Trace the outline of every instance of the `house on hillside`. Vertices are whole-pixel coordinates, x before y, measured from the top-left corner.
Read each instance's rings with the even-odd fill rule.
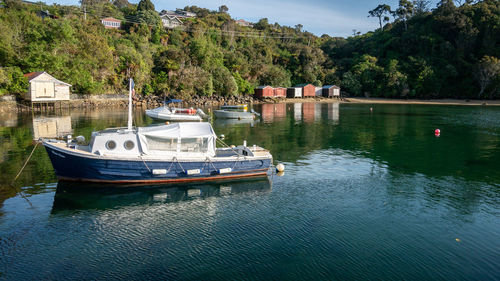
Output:
[[[70,88],[72,85],[61,81],[55,78],[49,74],[43,71],[39,72],[32,72],[23,75],[28,79],[29,85],[28,90],[24,98],[32,102],[45,102],[68,101],[70,98]]]
[[[111,17],[109,17],[101,19],[101,23],[103,24],[105,28],[112,29],[119,29],[121,26],[121,20],[119,20],[115,18]]]
[[[164,28],[173,29],[182,26],[183,24],[182,22],[177,16],[168,14],[169,13],[165,13],[161,15],[160,16],[161,20]]]
[[[175,16],[177,16],[179,18],[195,18],[197,16],[196,13],[191,12],[183,10],[179,10],[179,9],[175,11]]]
[[[36,12],[37,16],[41,17],[43,19],[48,18],[55,19],[59,18],[57,16],[52,14],[47,10],[41,10]]]
[[[322,93],[323,97],[329,97],[329,98],[333,97],[340,98],[340,87],[339,87],[335,85],[324,85],[323,88]]]
[[[249,27],[253,27],[253,24],[249,22],[242,19],[237,20],[234,22],[237,22],[235,23],[241,26]]]

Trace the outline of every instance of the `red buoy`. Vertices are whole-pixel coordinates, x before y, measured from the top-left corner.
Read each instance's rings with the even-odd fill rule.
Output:
[[[440,129],[435,129],[435,136],[439,136],[440,134]]]

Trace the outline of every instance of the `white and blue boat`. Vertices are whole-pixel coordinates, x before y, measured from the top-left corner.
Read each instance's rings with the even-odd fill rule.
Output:
[[[267,175],[272,162],[272,156],[269,151],[255,145],[250,147],[244,146],[216,148],[217,137],[210,123],[204,122],[188,122],[157,126],[132,128],[131,107],[131,97],[129,103],[129,120],[127,128],[115,128],[92,133],[89,143],[85,145],[83,137],[77,137],[78,142],[69,138],[67,142],[56,140],[42,140],[58,178],[62,180],[111,183],[165,183],[201,181],[263,176]]]

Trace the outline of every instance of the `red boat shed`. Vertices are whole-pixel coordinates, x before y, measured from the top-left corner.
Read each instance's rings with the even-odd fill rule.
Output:
[[[255,87],[254,94],[256,98],[264,98],[273,97],[274,95],[274,91],[272,87],[270,86],[260,86],[256,88]]]
[[[302,97],[315,97],[315,94],[316,88],[314,85],[310,84],[300,84],[294,87],[301,87],[302,89]]]
[[[274,88],[274,97],[286,98],[286,93],[287,89],[282,87],[276,87],[278,88]]]

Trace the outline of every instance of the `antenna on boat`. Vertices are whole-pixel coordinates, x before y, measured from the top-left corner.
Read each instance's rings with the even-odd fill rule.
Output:
[[[128,130],[131,131],[132,129],[132,94],[134,90],[134,83],[132,78],[130,78],[129,83],[129,97],[128,114]]]

